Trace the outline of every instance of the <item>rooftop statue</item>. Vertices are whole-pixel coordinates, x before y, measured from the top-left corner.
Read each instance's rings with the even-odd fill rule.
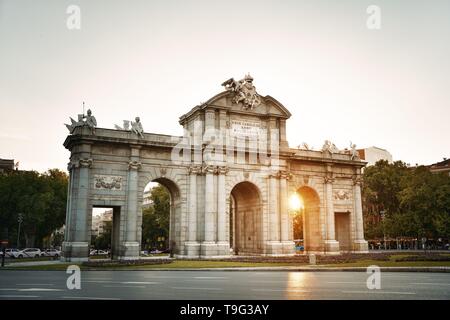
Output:
[[[234,80],[234,78],[229,79],[222,84],[225,88],[227,90],[234,93],[233,102],[237,104],[242,101],[243,107],[245,110],[249,109],[251,110],[258,106],[261,102],[259,96],[256,91],[256,89],[252,82],[253,82],[253,78],[248,74],[244,78],[238,81]]]
[[[330,154],[335,153],[339,153],[339,150],[334,143],[333,143],[329,140],[325,140],[324,144],[322,148],[322,152],[329,152]]]
[[[131,131],[133,132],[142,138],[144,138],[143,133],[143,127],[139,117],[136,117],[135,120],[135,122],[131,121]]]
[[[123,128],[115,124],[115,129],[118,130],[130,131],[134,133],[139,136],[139,137],[144,138],[144,134],[143,136],[144,131],[143,128],[141,120],[140,122],[140,117],[136,117],[135,120],[135,122],[128,120],[123,120]],[[130,127],[130,123],[131,125],[131,130]]]
[[[75,128],[80,127],[87,126],[91,129],[91,134],[95,134],[95,128],[97,127],[97,123],[96,119],[92,114],[92,112],[89,108],[87,111],[87,115],[82,114],[78,114],[78,121],[76,121],[72,118],[70,117],[71,122],[70,126],[69,124],[65,124],[71,134],[72,134]]]
[[[356,149],[356,144],[353,144],[350,140],[350,148],[351,160],[357,160],[361,159],[359,158],[359,154],[357,150]]]

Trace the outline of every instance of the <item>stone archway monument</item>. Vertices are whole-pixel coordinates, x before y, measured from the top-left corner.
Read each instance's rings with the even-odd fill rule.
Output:
[[[181,116],[179,122],[184,128],[184,136],[171,136],[144,132],[140,118],[124,122],[123,127],[116,126],[112,129],[97,127],[97,121],[90,110],[87,115],[80,115],[67,126],[70,132],[63,145],[71,152],[68,168],[70,175],[63,258],[68,261],[88,260],[92,219],[92,207],[113,207],[112,255],[114,259],[135,259],[139,257],[142,228],[142,203],[144,188],[151,181],[156,181],[166,186],[171,195],[170,238],[173,253],[178,257],[201,258],[226,257],[234,254],[289,255],[294,253],[292,216],[289,211],[287,199],[294,194],[305,195],[312,208],[308,210],[306,247],[307,251],[335,254],[343,250],[362,252],[367,251],[367,243],[364,239],[360,184],[361,168],[366,164],[357,157],[354,144],[349,150],[339,150],[328,140],[321,150],[311,150],[306,144],[301,148],[290,148],[286,139],[286,121],[292,115],[282,104],[270,96],[262,96],[257,93],[251,76],[247,75],[244,79],[237,81],[232,78],[223,83],[225,90]]]

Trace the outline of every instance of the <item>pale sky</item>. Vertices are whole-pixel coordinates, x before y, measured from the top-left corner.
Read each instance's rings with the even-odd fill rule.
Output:
[[[298,1],[169,0],[159,1],[76,1],[0,0],[0,158],[12,158],[20,162],[20,169],[44,171],[51,168],[66,169],[69,153],[62,144],[68,132],[63,124],[82,111],[82,100],[92,109],[100,127],[113,128],[114,124],[140,116],[146,132],[181,135],[182,127],[177,123],[180,116],[224,89],[219,85],[230,76],[240,80],[248,71],[254,78],[254,84],[261,95],[271,95],[282,103],[293,115],[286,126],[290,147],[306,142],[319,150],[325,139],[330,139],[340,148],[348,148],[350,140],[360,147],[376,146],[389,150],[395,159],[409,163],[430,164],[450,156],[449,122],[450,112],[450,1]],[[66,25],[68,5],[78,5],[81,10],[81,30],[69,30]],[[366,25],[368,5],[378,5],[381,10],[381,30],[369,30]]]

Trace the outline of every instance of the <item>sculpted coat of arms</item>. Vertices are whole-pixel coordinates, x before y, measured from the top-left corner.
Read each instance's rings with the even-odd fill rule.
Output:
[[[230,78],[222,84],[227,90],[234,93],[233,102],[237,104],[242,102],[244,110],[251,110],[258,106],[261,102],[260,98],[256,91],[256,89],[252,82],[253,82],[253,78],[248,74],[244,78],[238,81],[234,80],[234,78]]]

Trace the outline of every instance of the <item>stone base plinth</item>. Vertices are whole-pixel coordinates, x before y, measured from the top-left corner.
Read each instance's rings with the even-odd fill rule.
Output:
[[[288,255],[294,255],[295,253],[295,243],[292,241],[283,241],[282,244],[282,250],[283,254]]]
[[[217,242],[217,255],[220,256],[230,256],[231,254],[230,250],[230,246],[228,242]]]
[[[278,241],[270,241],[266,243],[266,251],[265,255],[283,255],[283,243]]]
[[[200,243],[200,256],[203,257],[207,257],[216,256],[218,255],[218,251],[217,244],[216,242],[205,242],[207,241]]]
[[[325,254],[340,254],[339,246],[339,242],[335,240],[326,240],[325,243]]]
[[[138,242],[123,242],[121,246],[120,247],[120,251],[118,257],[119,260],[135,260],[140,258],[140,251],[139,253],[140,246]]]
[[[88,261],[89,257],[89,243],[87,242],[63,242],[62,245],[61,261],[70,262],[79,262]]]
[[[199,258],[200,254],[200,243],[196,242],[186,242],[184,246],[184,253],[183,257],[190,258]]]
[[[368,247],[368,242],[365,240],[355,240],[353,243],[353,250],[354,252],[363,253],[367,253],[369,252]]]

